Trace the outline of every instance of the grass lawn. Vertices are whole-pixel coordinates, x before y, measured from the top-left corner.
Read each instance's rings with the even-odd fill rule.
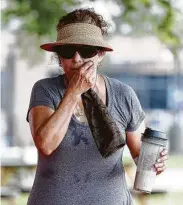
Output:
[[[170,168],[183,168],[183,155],[170,155],[168,160],[167,167]]]

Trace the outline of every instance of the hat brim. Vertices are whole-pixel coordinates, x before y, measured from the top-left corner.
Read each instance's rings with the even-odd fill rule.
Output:
[[[84,37],[82,39],[82,35],[81,37],[77,38],[79,37],[74,38],[72,37],[62,40],[64,41],[59,41],[51,43],[42,44],[40,47],[45,50],[47,51],[54,52],[54,50],[55,46],[70,45],[80,45],[97,46],[102,48],[106,51],[113,51],[113,50],[109,45],[108,46],[106,42],[101,40],[101,39],[86,37],[88,38]]]

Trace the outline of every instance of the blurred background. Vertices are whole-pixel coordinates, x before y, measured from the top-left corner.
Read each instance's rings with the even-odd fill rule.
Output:
[[[53,56],[49,53],[44,52],[39,49],[39,45],[45,42],[54,41],[56,38],[56,25],[60,16],[77,8],[84,8],[93,7],[97,13],[101,14],[110,25],[109,30],[109,35],[105,37],[114,49],[114,52],[107,54],[101,66],[100,71],[110,77],[116,78],[129,85],[135,90],[146,113],[146,123],[149,127],[166,132],[169,140],[169,158],[167,170],[156,179],[153,191],[151,195],[134,192],[133,187],[135,170],[135,166],[129,154],[129,151],[125,147],[124,160],[127,181],[134,199],[134,205],[181,205],[183,200],[183,38],[182,34],[183,30],[183,0],[177,0],[89,0],[69,0],[65,1],[61,0],[1,0],[1,122],[1,201],[2,205],[9,204],[21,205],[26,204],[27,198],[32,186],[34,178],[37,160],[37,152],[34,146],[26,116],[32,87],[35,82],[42,78],[58,75],[62,72]]]

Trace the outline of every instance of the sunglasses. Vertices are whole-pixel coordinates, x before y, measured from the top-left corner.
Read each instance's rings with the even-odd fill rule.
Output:
[[[64,45],[62,46],[56,46],[54,49],[55,52],[61,57],[66,59],[70,59],[74,57],[75,53],[78,52],[82,58],[86,59],[87,58],[91,58],[98,54],[98,53],[101,49],[101,48],[93,46],[86,46],[84,45],[80,46],[68,45]]]

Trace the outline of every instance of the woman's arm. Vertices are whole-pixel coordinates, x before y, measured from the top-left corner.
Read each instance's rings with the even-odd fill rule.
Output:
[[[60,103],[56,111],[55,112],[50,108],[46,106],[36,106],[31,109],[28,117],[30,125],[31,132],[36,146],[40,152],[46,155],[50,155],[59,145],[63,139],[67,131],[70,120],[76,105],[79,99],[81,99],[81,94],[89,89],[95,85],[95,79],[91,78],[91,77],[95,71],[93,64],[93,62],[89,61],[84,64],[73,76],[69,83],[66,91],[63,98]]]
[[[55,112],[50,108],[45,106],[36,106],[31,109],[29,113],[29,121],[30,127],[34,142],[37,148],[41,153],[45,155],[49,155],[56,149],[63,139],[67,131],[69,123],[75,107],[78,100],[78,96],[68,92],[66,92],[66,93],[58,108]]]
[[[137,130],[133,132],[126,132],[127,140],[127,145],[129,149],[132,156],[132,157],[135,161],[136,162],[140,153],[141,143],[141,136],[143,132],[144,134],[145,128],[145,122],[143,121]],[[166,168],[166,163],[165,163],[168,158],[168,150],[165,148],[160,154],[160,156],[156,163],[155,163],[154,167],[157,173],[158,174],[162,173]]]
[[[143,132],[144,134],[145,128],[145,123],[143,120],[142,122],[137,130],[132,132],[127,131],[126,134],[126,139],[127,145],[131,154],[132,158],[134,159],[139,156],[140,152],[141,142],[141,136]]]

